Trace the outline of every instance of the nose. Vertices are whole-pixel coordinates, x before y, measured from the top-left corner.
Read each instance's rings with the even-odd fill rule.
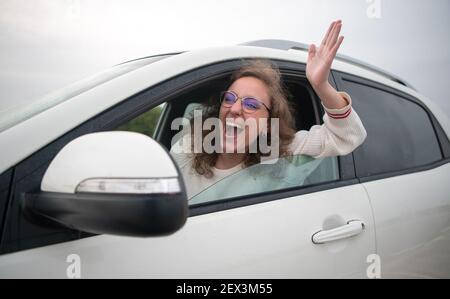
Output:
[[[231,113],[236,115],[240,115],[242,112],[242,106],[241,99],[237,99],[237,101],[229,108]]]

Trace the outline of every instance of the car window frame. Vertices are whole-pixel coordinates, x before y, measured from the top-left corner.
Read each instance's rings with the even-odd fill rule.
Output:
[[[7,216],[7,213],[9,205],[11,198],[11,186],[14,168],[10,168],[4,172],[0,175],[0,245],[2,242],[3,230],[5,223],[4,219],[5,220]]]
[[[305,186],[300,186],[279,190],[275,190],[254,194],[242,195],[242,196],[198,204],[189,206],[190,213],[190,217],[222,211],[277,200],[283,199],[316,192],[347,186],[359,183],[355,174],[355,168],[353,162],[353,156],[351,152],[350,154],[343,156],[338,156],[337,161],[339,173],[339,180],[335,181],[321,183]],[[291,61],[271,60],[277,64],[283,74],[297,75],[301,77],[305,78],[306,64]],[[320,125],[323,125],[323,116],[325,112],[316,93],[313,90],[314,94],[315,106],[320,110]],[[332,86],[337,87],[331,72],[330,74],[329,81]]]
[[[5,215],[0,254],[8,253],[71,241],[94,235],[89,233],[79,231],[49,223],[45,227],[41,221],[37,224],[31,221],[29,217],[22,213],[20,202],[23,194],[29,192],[38,192],[45,171],[58,152],[71,141],[85,134],[112,130],[122,123],[128,121],[144,112],[157,106],[197,86],[225,73],[229,73],[239,68],[242,64],[241,58],[232,60],[222,61],[195,69],[150,87],[106,110],[64,134],[21,161],[12,168],[10,188],[10,200]],[[338,162],[340,181],[309,186],[292,190],[278,190],[264,194],[250,195],[238,198],[230,202],[219,202],[200,207],[190,208],[190,217],[193,216],[245,206],[341,187],[358,183],[354,175],[353,161],[350,154],[343,157],[338,157]],[[305,64],[291,61],[271,59],[283,71],[305,72]],[[322,116],[324,112],[322,106],[318,105]],[[169,104],[166,109],[171,109]]]
[[[347,81],[369,87],[374,88],[401,98],[407,101],[409,101],[423,109],[427,115],[434,132],[436,138],[441,152],[441,159],[437,161],[423,165],[411,167],[403,170],[388,171],[383,173],[370,175],[370,176],[356,176],[361,183],[388,178],[408,174],[419,172],[436,168],[450,162],[450,142],[438,121],[429,108],[419,99],[399,90],[375,81],[357,76],[355,75],[333,70],[332,73],[337,87],[345,90],[345,81]],[[355,172],[356,174],[356,163],[354,160]]]

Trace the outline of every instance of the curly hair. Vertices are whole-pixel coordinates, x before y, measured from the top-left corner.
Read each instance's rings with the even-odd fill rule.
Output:
[[[271,118],[279,118],[279,156],[285,156],[290,155],[289,148],[295,134],[295,128],[292,108],[287,99],[287,93],[283,85],[281,78],[281,74],[278,68],[268,60],[264,59],[256,59],[252,60],[246,60],[242,61],[242,67],[231,75],[228,88],[237,80],[244,77],[253,77],[262,81],[267,87],[271,102],[271,107],[269,118],[268,128],[271,128]],[[215,165],[218,157],[218,153],[207,153],[203,151],[200,153],[194,153],[192,163],[192,167],[199,175],[203,175],[207,177],[212,177],[213,173],[212,169]],[[203,122],[210,117],[218,117],[221,102],[217,100],[217,96],[213,96],[203,111],[202,116]],[[247,153],[243,164],[247,167],[261,162],[262,153],[258,151],[257,153]],[[212,131],[208,130],[202,130],[203,138]],[[271,141],[271,134],[270,129],[267,133],[267,139]],[[194,123],[194,117],[190,121]],[[194,140],[193,135],[191,139]]]

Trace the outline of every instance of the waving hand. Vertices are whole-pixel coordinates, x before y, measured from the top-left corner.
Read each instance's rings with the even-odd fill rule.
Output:
[[[344,37],[339,35],[342,24],[343,23],[339,20],[331,24],[319,48],[318,48],[312,43],[309,48],[306,72],[307,77],[312,86],[319,88],[328,82],[328,78],[331,66],[331,65],[342,42]]]

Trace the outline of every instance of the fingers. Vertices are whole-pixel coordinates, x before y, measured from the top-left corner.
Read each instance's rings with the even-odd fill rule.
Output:
[[[342,23],[339,19],[335,24],[330,34],[327,44],[330,48],[333,48],[337,42],[340,31],[341,31]]]
[[[322,41],[321,46],[327,45],[326,44],[329,37],[330,33],[334,27],[335,23],[334,20],[330,25],[325,36]]]
[[[314,44],[311,44],[309,47],[308,52],[311,56],[311,54],[314,55],[316,51],[316,48]]]
[[[316,52],[316,48],[315,44],[311,44],[309,48],[308,53],[309,54],[308,58],[313,58],[315,56]]]
[[[334,59],[336,55],[338,50],[344,39],[344,36],[340,36],[337,41],[336,43],[331,50],[329,59],[332,60]]]
[[[335,44],[337,42],[337,38],[340,32],[342,24],[342,22],[341,20],[337,20],[337,21],[332,22],[322,42],[321,46],[326,46],[330,48],[332,48]]]

